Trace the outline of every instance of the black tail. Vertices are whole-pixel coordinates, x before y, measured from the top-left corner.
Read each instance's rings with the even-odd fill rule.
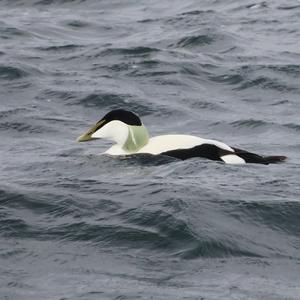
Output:
[[[285,156],[261,156],[244,150],[232,147],[237,155],[246,161],[246,163],[253,163],[266,164],[270,164],[279,163],[284,161],[288,158]]]

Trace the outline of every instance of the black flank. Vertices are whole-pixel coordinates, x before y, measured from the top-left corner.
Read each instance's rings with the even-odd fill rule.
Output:
[[[189,149],[178,149],[165,152],[161,153],[161,154],[165,155],[184,160],[187,159],[194,157],[201,157],[206,158],[212,160],[221,161],[220,157],[229,154],[233,154],[233,152],[228,151],[211,144],[202,144]]]
[[[237,148],[231,147],[235,152],[228,151],[211,144],[202,144],[189,149],[178,149],[164,152],[160,154],[165,155],[179,159],[184,160],[195,157],[201,157],[217,161],[222,161],[221,157],[227,155],[231,154],[235,154],[245,160],[246,163],[251,163],[266,164],[283,162],[287,158],[284,156],[262,156]]]

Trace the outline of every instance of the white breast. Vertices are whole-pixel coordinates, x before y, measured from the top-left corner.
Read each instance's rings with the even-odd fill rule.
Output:
[[[158,136],[150,138],[148,144],[142,148],[136,153],[140,153],[159,154],[168,151],[179,149],[185,149],[192,148],[198,145],[205,144],[212,144],[217,146],[225,150],[234,151],[229,146],[221,142],[213,140],[199,138],[194,136],[186,135],[161,135],[163,136]]]
[[[111,147],[103,153],[114,156],[122,155],[126,155],[129,154],[125,151],[123,149],[120,145],[117,144],[112,146]]]

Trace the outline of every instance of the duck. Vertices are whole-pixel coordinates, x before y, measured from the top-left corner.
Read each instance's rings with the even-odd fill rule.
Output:
[[[85,142],[100,139],[108,139],[115,143],[103,153],[113,156],[122,156],[140,154],[163,155],[183,160],[196,157],[222,162],[228,164],[244,164],[248,163],[269,164],[282,162],[286,160],[286,156],[263,156],[234,147],[229,146],[222,142],[212,139],[206,139],[192,135],[174,134],[162,135],[150,137],[148,131],[137,114],[131,111],[123,109],[116,109],[109,112],[83,134],[77,138],[77,142]]]

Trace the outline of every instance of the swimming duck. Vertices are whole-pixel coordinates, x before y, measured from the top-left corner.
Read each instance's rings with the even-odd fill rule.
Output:
[[[175,134],[150,137],[146,128],[141,121],[138,115],[130,111],[121,109],[117,109],[109,112],[99,121],[94,125],[85,133],[77,138],[78,143],[102,138],[111,140],[116,143],[104,153],[114,156],[121,155],[142,154],[165,155],[184,160],[193,157],[200,157],[232,164],[258,163],[263,164],[283,162],[287,158],[284,156],[262,156],[244,150],[229,146],[222,142],[210,139],[204,139],[199,137],[188,135],[179,135]]]

